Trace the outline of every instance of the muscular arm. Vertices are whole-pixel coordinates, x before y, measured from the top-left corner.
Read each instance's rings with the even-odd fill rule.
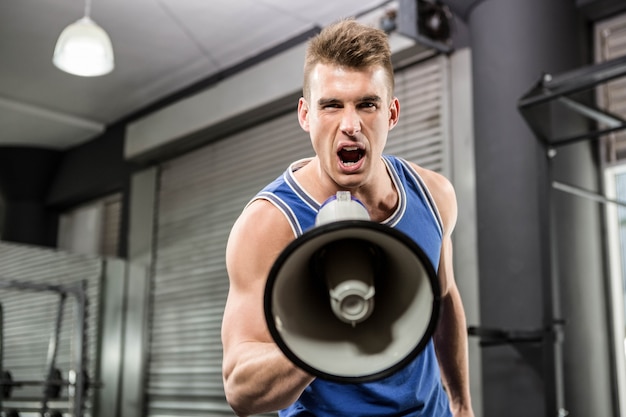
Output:
[[[274,261],[280,252],[293,238],[293,234],[287,222],[277,209],[268,202],[261,200],[250,205],[236,222],[231,232],[226,253],[226,261],[230,282],[230,287],[222,324],[223,360],[223,373],[226,398],[237,415],[244,416],[277,410],[286,407],[295,401],[313,378],[295,366],[287,359],[273,342],[266,326],[263,309],[263,295],[267,276]]]
[[[446,287],[443,287],[441,316],[434,337],[436,351],[442,375],[451,403],[452,410],[455,417],[468,416],[473,416],[470,400],[466,320],[461,298],[455,282],[451,277],[451,266],[446,267],[443,263],[452,263],[447,257],[442,259],[439,269],[444,268],[445,274]],[[448,238],[448,242],[444,244],[444,251],[451,257],[451,244]]]
[[[438,271],[442,294],[442,303],[441,316],[434,337],[435,348],[444,383],[451,402],[451,407],[455,417],[473,417],[470,395],[469,384],[468,353],[466,320],[461,298],[456,283],[453,270],[453,252],[451,236],[456,223],[457,215],[457,204],[454,189],[447,179],[436,173],[414,166],[426,182],[436,202],[444,227],[441,256]]]

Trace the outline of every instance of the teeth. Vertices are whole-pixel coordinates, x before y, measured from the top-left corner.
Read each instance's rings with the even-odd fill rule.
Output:
[[[339,156],[343,165],[347,167],[353,166],[357,164],[361,159],[363,157],[364,151],[357,146],[353,145],[343,147],[338,153],[338,157]]]

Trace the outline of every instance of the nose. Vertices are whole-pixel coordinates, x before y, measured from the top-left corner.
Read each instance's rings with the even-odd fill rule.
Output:
[[[344,133],[349,136],[355,136],[361,129],[361,124],[360,119],[356,110],[357,109],[347,106],[344,109],[341,121],[340,130]]]

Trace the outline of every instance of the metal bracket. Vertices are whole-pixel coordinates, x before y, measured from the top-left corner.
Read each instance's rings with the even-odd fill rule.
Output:
[[[565,324],[565,320],[559,319],[554,321],[553,325],[547,328],[528,330],[509,330],[476,326],[468,326],[468,335],[477,337],[481,339],[480,344],[483,347],[487,347],[503,345],[536,344],[544,343],[546,340],[555,341],[559,341],[561,338],[563,325]]]
[[[544,142],[553,146],[560,146],[597,137],[615,131],[626,129],[626,120],[619,116],[585,103],[590,98],[583,95],[593,87],[621,77],[626,76],[626,56],[601,63],[584,67],[557,75],[546,74],[542,75],[538,82],[525,94],[518,100],[518,109],[535,135]],[[573,115],[586,122],[584,132],[575,132],[568,129],[561,131],[554,126],[553,118],[568,115]]]
[[[546,344],[562,343],[563,339],[563,327],[566,321],[562,319],[555,319],[551,325],[545,328],[528,330],[513,330],[475,326],[468,327],[468,335],[480,338],[480,347],[487,348],[502,346],[512,346],[528,364],[541,376],[544,371],[543,350]]]

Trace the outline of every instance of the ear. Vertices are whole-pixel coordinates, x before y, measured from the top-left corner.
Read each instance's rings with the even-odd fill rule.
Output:
[[[309,112],[309,106],[307,102],[304,97],[300,97],[298,105],[298,119],[301,127],[305,132],[309,132],[309,122],[308,118]]]
[[[392,130],[397,124],[399,119],[400,107],[399,101],[397,97],[393,97],[389,109],[389,130]]]

